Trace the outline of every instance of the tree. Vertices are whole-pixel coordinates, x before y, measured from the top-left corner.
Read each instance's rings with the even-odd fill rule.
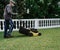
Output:
[[[60,6],[59,8],[58,3],[60,0],[21,0],[17,1],[19,0],[13,0],[16,2],[16,6],[13,7],[13,11],[18,13],[18,15],[16,16],[11,17],[15,19],[16,18],[20,19],[23,18],[27,19],[26,18],[30,19],[28,18],[60,18]],[[2,18],[3,14],[4,7],[7,6],[5,5],[9,3],[9,0],[0,0],[0,17],[2,20],[3,16]]]
[[[8,0],[0,0],[0,19],[3,19],[3,15],[4,9],[6,5],[7,3],[8,5]]]

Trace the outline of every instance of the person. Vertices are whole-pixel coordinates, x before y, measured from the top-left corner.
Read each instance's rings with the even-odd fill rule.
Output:
[[[9,3],[10,4],[7,4],[4,10],[4,15],[3,13],[5,21],[4,24],[4,38],[8,38],[12,37],[11,35],[13,28],[13,24],[14,26],[12,19],[11,15],[12,16],[13,15],[17,15],[17,13],[13,13],[12,8],[15,4],[16,3],[12,0],[10,0]],[[8,30],[9,30],[9,31],[8,32]]]

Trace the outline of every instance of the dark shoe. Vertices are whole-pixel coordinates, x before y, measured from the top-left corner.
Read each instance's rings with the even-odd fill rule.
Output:
[[[4,36],[4,38],[12,38],[14,36],[9,35],[11,36]]]
[[[10,34],[8,34],[9,37],[14,37]]]
[[[4,36],[4,38],[10,38],[10,36]]]

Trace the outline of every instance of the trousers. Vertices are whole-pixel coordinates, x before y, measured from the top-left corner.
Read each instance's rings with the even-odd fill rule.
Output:
[[[10,20],[5,20],[4,25],[4,37],[10,35],[11,35],[11,34],[13,30],[13,23],[12,19],[8,19]]]

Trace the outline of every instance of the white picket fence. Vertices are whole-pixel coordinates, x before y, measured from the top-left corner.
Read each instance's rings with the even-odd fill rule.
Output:
[[[40,29],[53,28],[60,27],[60,18],[56,19],[13,19],[14,25],[15,25],[14,30],[14,31],[18,31],[20,26],[22,26],[29,29],[30,28]],[[4,19],[0,19],[0,32],[3,31],[4,31]]]

